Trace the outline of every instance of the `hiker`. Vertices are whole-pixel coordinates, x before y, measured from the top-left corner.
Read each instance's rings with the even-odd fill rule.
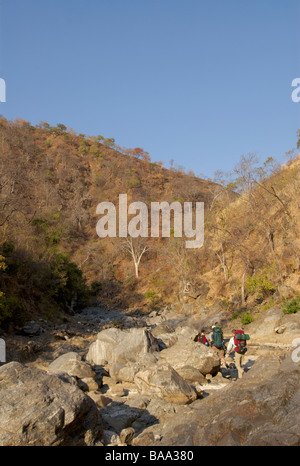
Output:
[[[221,361],[225,367],[229,367],[228,366],[225,360],[225,353],[223,337],[221,326],[217,324],[216,324],[212,326],[212,332],[209,337],[211,344],[211,345],[218,355]]]
[[[205,329],[201,329],[201,333],[199,333],[196,337],[195,341],[197,341],[207,346],[209,346],[209,343],[207,338],[205,334]]]
[[[238,330],[232,329],[232,336],[229,341],[227,349],[226,355],[229,355],[233,349],[235,352],[235,364],[238,371],[238,378],[241,378],[243,376],[244,372],[243,366],[245,354],[247,350],[246,344],[246,340],[250,338],[249,335],[246,335],[243,330]],[[240,335],[244,335],[242,338]],[[239,339],[243,338],[243,340]]]

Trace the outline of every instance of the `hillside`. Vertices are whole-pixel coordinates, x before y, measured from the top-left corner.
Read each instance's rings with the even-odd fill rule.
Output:
[[[116,148],[113,140],[76,134],[62,125],[52,128],[45,122],[35,127],[22,120],[10,122],[2,118],[0,122],[1,126],[1,220],[0,241],[2,245],[1,254],[6,265],[1,275],[2,305],[2,321],[13,316],[17,322],[24,314],[28,318],[36,312],[49,316],[57,313],[58,307],[71,309],[75,302],[91,299],[90,290],[95,299],[98,291],[101,299],[107,299],[110,305],[137,305],[144,302],[147,290],[152,301],[157,295],[165,299],[176,291],[176,274],[169,274],[171,267],[164,267],[164,256],[158,251],[165,247],[166,241],[160,238],[148,241],[151,247],[140,264],[140,281],[136,280],[132,258],[127,256],[120,238],[99,238],[96,233],[96,224],[100,217],[95,214],[98,202],[111,201],[117,206],[119,193],[127,193],[128,202],[141,201],[148,205],[153,201],[201,201],[208,205],[215,184],[175,170],[166,170],[156,163],[151,163],[149,155],[139,148],[133,150]],[[170,279],[174,282],[170,288]],[[164,279],[167,273],[169,280]],[[88,290],[86,284],[93,289]]]
[[[80,135],[61,124],[51,128],[45,121],[36,127],[22,120],[10,122],[1,117],[0,124],[1,146],[0,240],[1,268],[0,325],[7,327],[10,322],[18,325],[38,315],[48,318],[64,318],[64,313],[98,299],[112,307],[127,308],[167,306],[174,302],[179,312],[186,310],[193,312],[211,305],[229,315],[247,311],[248,318],[253,318],[253,313],[281,303],[283,298],[297,302],[300,293],[299,228],[300,216],[299,179],[299,158],[284,167],[274,167],[270,160],[259,168],[252,156],[244,157],[236,168],[233,179],[216,183],[176,170],[163,168],[160,163],[151,162],[149,155],[142,148],[129,149],[117,147],[113,139]],[[126,251],[126,245],[121,238],[98,238],[96,231],[97,220],[96,209],[99,202],[112,202],[116,207],[121,193],[127,193],[128,202],[141,201],[149,207],[153,201],[205,202],[205,245],[199,249],[186,249],[183,239],[175,237],[171,230],[170,238],[144,238],[135,248],[146,247],[146,253],[142,256],[137,277],[132,257]]]

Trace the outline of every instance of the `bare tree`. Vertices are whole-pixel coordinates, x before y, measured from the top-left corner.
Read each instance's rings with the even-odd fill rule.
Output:
[[[129,253],[132,258],[134,263],[136,279],[137,278],[139,277],[139,267],[142,256],[149,250],[149,247],[141,237],[134,238],[130,237],[127,237],[122,243],[123,249],[128,253]]]
[[[183,300],[185,295],[189,293],[193,285],[190,276],[190,252],[186,249],[185,244],[185,239],[181,238],[171,237],[168,242],[167,246],[162,249],[162,254],[166,262],[172,267],[176,274],[178,281],[178,295],[179,301]]]

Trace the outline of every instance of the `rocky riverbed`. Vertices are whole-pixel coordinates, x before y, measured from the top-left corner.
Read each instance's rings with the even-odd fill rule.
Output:
[[[149,312],[138,309],[124,311],[107,309],[98,305],[71,316],[66,323],[56,326],[45,321],[30,322],[15,335],[5,335],[7,346],[7,363],[0,368],[0,445],[131,445],[135,446],[166,445],[298,445],[300,440],[300,378],[299,363],[293,355],[296,350],[293,344],[300,334],[300,315],[282,316],[280,309],[273,308],[256,318],[246,329],[251,336],[244,368],[246,373],[238,381],[233,359],[227,359],[228,368],[222,366],[218,357],[212,349],[193,341],[202,326],[209,330],[215,321],[221,322],[226,340],[231,336],[231,327],[241,325],[227,318],[225,313],[209,312],[179,314],[171,309]]]

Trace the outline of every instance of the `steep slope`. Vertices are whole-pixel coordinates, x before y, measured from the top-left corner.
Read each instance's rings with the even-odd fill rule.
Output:
[[[172,263],[166,263],[167,254],[159,254],[166,248],[167,240],[159,238],[148,240],[149,252],[144,256],[140,266],[140,281],[136,279],[132,257],[127,255],[124,243],[120,238],[98,238],[95,227],[99,218],[95,211],[99,202],[110,201],[118,208],[119,194],[126,193],[128,197],[128,204],[134,201],[143,201],[148,207],[152,201],[191,201],[200,201],[209,204],[215,184],[175,170],[166,170],[156,163],[151,163],[148,154],[139,148],[133,150],[117,148],[112,139],[92,138],[76,134],[62,125],[52,128],[46,122],[34,127],[22,120],[10,122],[2,118],[0,122],[1,140],[0,152],[1,158],[1,197],[0,201],[1,223],[0,239],[6,270],[2,272],[2,288],[6,297],[11,296],[18,308],[18,300],[23,300],[21,308],[26,307],[28,312],[39,300],[39,305],[50,297],[60,304],[65,304],[69,307],[76,301],[85,299],[88,294],[83,278],[80,274],[81,269],[95,296],[98,290],[102,298],[119,305],[125,305],[143,303],[146,292],[150,303],[177,292],[177,274]],[[2,303],[3,314],[14,303],[6,301]],[[51,288],[50,296],[38,290]],[[168,281],[156,272],[161,268]],[[67,289],[73,288],[65,300]],[[20,309],[16,314],[24,312]]]
[[[232,316],[241,310],[250,312],[248,319],[253,319],[252,311],[261,311],[281,302],[285,297],[287,306],[295,299],[295,308],[299,307],[300,281],[299,239],[300,213],[300,166],[298,158],[286,166],[271,170],[270,158],[262,167],[257,166],[252,156],[244,157],[236,168],[234,181],[218,184],[189,175],[177,170],[167,170],[158,163],[151,162],[148,154],[140,148],[126,149],[116,146],[113,139],[80,135],[62,125],[51,127],[45,122],[35,127],[22,120],[10,122],[2,118],[0,122],[1,190],[0,199],[1,289],[0,304],[2,321],[22,320],[37,312],[52,316],[62,309],[72,309],[76,303],[85,303],[97,297],[111,306],[126,307],[156,307],[178,302],[178,310],[198,311],[206,306],[213,306]],[[144,202],[150,211],[151,202],[204,202],[205,208],[205,227],[204,246],[198,249],[187,249],[183,238],[177,238],[171,222],[170,238],[143,238],[128,245],[123,238],[99,238],[95,229],[100,216],[96,214],[97,205],[104,201],[113,203],[118,212],[119,194],[127,194],[128,204],[135,201]],[[134,263],[134,254],[137,263],[139,251],[145,251],[137,268]]]

